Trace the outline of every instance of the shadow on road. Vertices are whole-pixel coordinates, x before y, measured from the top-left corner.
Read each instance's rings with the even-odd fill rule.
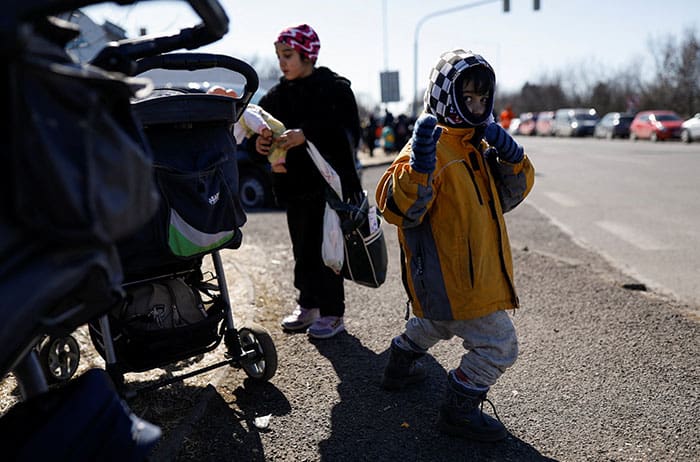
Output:
[[[264,428],[257,428],[254,422],[257,417],[287,414],[291,409],[290,404],[281,392],[269,382],[258,383],[245,378],[243,385],[236,387],[232,395],[221,395],[213,386],[195,387],[178,384],[140,395],[134,399],[132,408],[141,416],[163,428],[164,436],[148,459],[153,462],[164,461],[220,461],[224,460],[265,461],[265,454],[259,433],[268,431]]]
[[[399,392],[388,392],[379,387],[379,380],[388,357],[388,349],[379,354],[367,348],[355,337],[347,333],[343,333],[334,338],[332,342],[320,341],[314,343],[320,354],[329,359],[340,379],[338,390],[340,401],[332,410],[332,436],[320,444],[321,461],[385,460],[416,461],[552,461],[521,440],[511,435],[506,440],[499,443],[478,443],[445,436],[438,432],[435,425],[439,405],[446,386],[446,370],[428,354],[422,361],[428,372],[428,379],[423,383],[410,389]]]

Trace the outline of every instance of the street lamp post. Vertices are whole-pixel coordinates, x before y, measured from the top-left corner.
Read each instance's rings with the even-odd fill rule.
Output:
[[[417,114],[417,106],[416,102],[418,98],[418,81],[417,77],[418,51],[418,40],[420,29],[427,20],[435,17],[478,6],[491,3],[500,2],[503,0],[483,0],[434,12],[427,15],[420,19],[416,25],[414,36],[414,77],[412,111],[414,118]]]

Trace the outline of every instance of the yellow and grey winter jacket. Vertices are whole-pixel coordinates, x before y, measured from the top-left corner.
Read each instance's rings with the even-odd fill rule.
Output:
[[[492,151],[487,160],[482,153],[489,147],[483,140],[476,149],[470,141],[475,132],[475,128],[455,128],[442,125],[443,131],[437,143],[437,163],[433,174],[423,174],[410,167],[410,141],[380,179],[376,193],[376,201],[386,221],[396,225],[402,250],[402,274],[415,316],[435,320],[461,320],[477,318],[499,310],[517,308],[519,304],[513,281],[512,256],[503,213],[515,207],[526,197],[534,184],[534,170],[527,156],[517,164],[501,162]]]

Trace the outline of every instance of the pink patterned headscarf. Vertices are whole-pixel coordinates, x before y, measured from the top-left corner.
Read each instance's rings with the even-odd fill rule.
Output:
[[[314,30],[307,24],[303,24],[298,26],[285,29],[278,36],[277,42],[286,44],[298,52],[303,56],[314,62],[317,60],[320,48],[320,41],[318,36]]]

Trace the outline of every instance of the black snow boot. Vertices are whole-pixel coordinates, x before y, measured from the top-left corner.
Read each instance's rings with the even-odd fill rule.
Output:
[[[448,385],[445,399],[440,409],[438,425],[440,431],[447,434],[477,441],[490,442],[501,440],[507,436],[507,432],[503,424],[498,420],[483,412],[483,401],[488,402],[492,406],[495,414],[495,408],[491,402],[486,399],[487,389],[483,391],[469,389],[455,380],[453,373],[448,373]]]
[[[415,383],[421,382],[426,376],[426,372],[422,366],[415,361],[422,357],[426,354],[403,349],[397,345],[394,339],[391,344],[389,360],[385,368],[381,383],[382,388],[394,391]]]

